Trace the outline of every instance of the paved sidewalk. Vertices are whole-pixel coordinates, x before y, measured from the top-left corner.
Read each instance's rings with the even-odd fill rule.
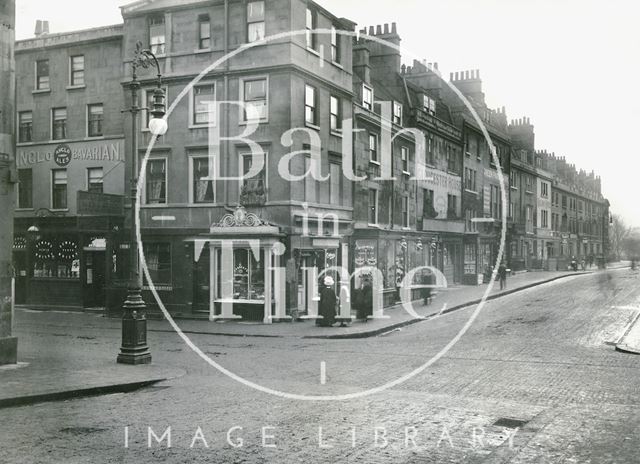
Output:
[[[331,327],[316,327],[312,320],[266,324],[259,322],[213,321],[182,319],[176,320],[177,325],[187,334],[206,334],[231,336],[321,338],[362,338],[374,336],[408,325],[422,321],[429,317],[479,303],[487,290],[488,284],[477,286],[457,286],[444,289],[440,289],[430,305],[426,306],[419,302],[415,302],[413,310],[423,318],[415,319],[399,305],[384,310],[385,319],[372,319],[366,322],[354,321],[346,327],[340,327],[338,323]],[[499,282],[496,282],[488,298],[491,299],[555,280],[595,272],[595,269],[575,273],[563,271],[532,271],[509,277],[506,290],[499,290]],[[159,321],[149,320],[149,331],[173,331],[166,320]]]

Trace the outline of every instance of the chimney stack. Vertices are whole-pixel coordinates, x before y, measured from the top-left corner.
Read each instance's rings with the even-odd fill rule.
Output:
[[[36,23],[34,35],[37,37],[48,34],[49,32],[49,21],[45,20],[36,20]]]

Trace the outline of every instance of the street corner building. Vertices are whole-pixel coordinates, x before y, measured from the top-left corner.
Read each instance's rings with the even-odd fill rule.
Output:
[[[421,298],[420,284],[430,283],[427,265],[440,271],[450,284],[478,285],[489,279],[501,249],[504,222],[507,230],[502,254],[512,269],[565,269],[572,255],[604,261],[607,251],[608,204],[601,191],[600,178],[535,147],[533,126],[527,118],[508,122],[505,108],[487,108],[478,69],[454,72],[446,83],[435,62],[417,61],[403,65],[400,31],[395,23],[359,28],[354,21],[338,17],[310,0],[245,0],[180,1],[152,0],[122,6],[123,24],[53,35],[46,20],[37,22],[35,38],[16,42],[18,193],[13,256],[16,273],[16,302],[31,307],[93,309],[119,316],[129,277],[129,250],[131,166],[144,166],[139,218],[145,261],[153,285],[171,315],[206,319],[225,318],[223,287],[232,286],[232,317],[269,322],[280,304],[292,319],[308,313],[317,305],[317,282],[326,273],[334,276],[336,293],[361,287],[363,277],[376,268],[385,307],[398,303],[400,286],[411,285],[413,299]],[[157,80],[154,70],[138,68],[140,114],[134,126],[130,121],[132,69],[137,42],[157,56],[168,107],[168,132],[155,140],[148,128]],[[161,314],[145,277],[143,295],[152,316]],[[233,242],[231,273],[223,272],[223,243]],[[281,160],[296,151],[286,164],[295,181],[280,175]],[[222,137],[214,155],[209,148],[212,130]],[[249,126],[256,129],[244,139],[240,136]],[[319,167],[322,177],[305,174]],[[211,178],[212,162],[221,176]],[[473,111],[457,95],[464,95]],[[229,180],[251,172],[254,176]],[[260,146],[259,159],[251,155]],[[261,40],[282,33],[276,40]],[[243,105],[216,104],[235,101]]]

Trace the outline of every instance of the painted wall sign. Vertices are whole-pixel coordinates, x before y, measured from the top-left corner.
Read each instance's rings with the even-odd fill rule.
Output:
[[[67,144],[31,146],[27,147],[18,147],[18,152],[17,161],[18,167],[26,167],[44,163],[54,162],[59,166],[67,166],[75,160],[82,161],[98,161],[119,162],[124,160],[124,144],[122,139],[114,140],[78,142],[72,142]]]

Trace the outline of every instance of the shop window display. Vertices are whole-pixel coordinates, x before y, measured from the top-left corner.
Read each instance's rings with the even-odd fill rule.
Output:
[[[234,290],[233,298],[237,300],[253,300],[257,301],[264,300],[264,268],[263,257],[264,253],[260,251],[260,261],[256,260],[253,251],[249,249],[235,249],[233,253],[233,292]]]
[[[43,238],[35,242],[33,254],[34,261],[33,268],[33,278],[41,278],[79,279],[79,264],[77,241],[70,239]]]

